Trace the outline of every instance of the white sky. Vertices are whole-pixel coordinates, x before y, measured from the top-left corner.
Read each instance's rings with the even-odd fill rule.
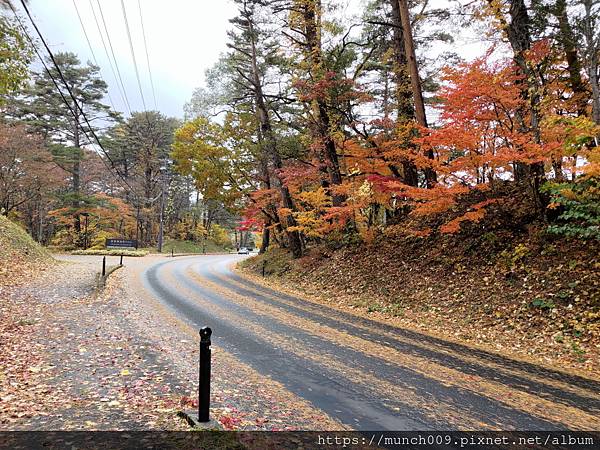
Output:
[[[226,31],[229,27],[229,19],[235,16],[235,7],[229,0],[141,0],[142,11],[155,90],[158,110],[169,116],[183,117],[183,103],[190,99],[194,88],[202,84],[205,70],[216,62],[220,53],[225,50]],[[93,59],[84,35],[72,0],[30,0],[29,8],[53,52],[68,51],[76,53],[82,62]],[[139,91],[124,21],[120,0],[100,0],[106,22],[131,109],[135,111],[143,110],[141,96]],[[127,112],[99,35],[90,4],[94,6],[102,31],[103,27],[96,0],[75,0],[105,81],[109,84],[109,93],[117,110]],[[145,54],[137,0],[125,0],[125,4],[146,105],[149,110],[154,109],[154,105]]]
[[[168,116],[183,117],[183,106],[191,97],[193,90],[203,84],[205,70],[214,65],[222,51],[226,50],[226,31],[230,28],[229,19],[236,15],[236,9],[231,0],[140,0],[157,102],[157,109]],[[125,105],[100,37],[92,11],[92,4],[103,33],[104,31],[97,4],[101,4],[131,109],[135,111],[143,110],[142,99],[139,91],[121,7],[121,0],[30,0],[29,8],[53,52],[68,51],[76,53],[83,62],[93,59],[81,27],[73,1],[76,3],[102,73],[103,79],[108,83],[110,96],[116,109],[126,113]],[[146,105],[149,110],[155,109],[147,67],[137,0],[124,0]],[[360,11],[365,0],[336,0],[342,7],[339,13],[347,17]],[[464,56],[472,56],[480,50],[476,44],[474,48],[464,42],[458,43]],[[448,0],[435,0],[439,8]],[[109,55],[110,49],[104,35]]]

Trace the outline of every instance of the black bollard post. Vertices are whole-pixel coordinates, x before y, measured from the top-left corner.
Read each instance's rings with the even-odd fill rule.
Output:
[[[124,265],[123,264],[123,255],[120,255],[120,266]]]
[[[265,277],[265,273],[266,261],[263,260],[262,267],[262,277]]]
[[[174,250],[173,248],[171,252],[173,254],[170,256],[174,257]]]
[[[103,257],[102,268],[102,276],[104,277],[106,274],[106,256]]]
[[[199,382],[198,421],[204,423],[209,422],[210,392],[211,362],[211,339],[212,330],[208,327],[204,327],[200,329],[200,345],[199,368]]]

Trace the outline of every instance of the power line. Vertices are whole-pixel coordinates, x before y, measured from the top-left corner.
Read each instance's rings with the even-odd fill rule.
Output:
[[[122,80],[120,82],[120,76],[117,76],[115,69],[107,48],[97,15],[93,6],[92,0],[89,0],[89,4],[92,11],[93,15],[100,38],[108,61],[115,80],[117,84],[117,87],[126,108],[130,116],[131,114],[131,110],[126,93]]]
[[[79,109],[80,114],[87,125],[89,131],[108,160],[119,177],[136,197],[134,190],[128,182],[119,171],[114,162],[102,144],[82,108],[79,104],[57,62],[55,57],[34,20],[26,4],[25,0],[20,0],[21,4],[44,46],[56,70],[75,106],[75,109]],[[39,51],[33,41],[26,28],[21,21],[13,6],[9,5],[11,9],[18,21],[27,38],[59,93],[65,104],[73,116],[75,123],[82,131],[90,143],[93,143],[86,130],[79,121],[77,113],[74,111],[45,62]],[[106,166],[106,161],[102,157],[101,159]]]
[[[93,58],[94,62],[98,65],[98,62],[93,49],[91,45],[90,40],[87,33],[84,25],[78,8],[76,2],[76,0],[73,0],[73,5],[75,9],[78,18],[83,31],[85,37],[89,48]]]
[[[135,57],[135,53],[131,35],[128,21],[126,11],[124,0],[121,0],[122,11],[128,37],[132,59],[134,64],[135,71],[138,85],[144,109],[145,112],[147,109],[144,96],[140,77],[137,62]]]
[[[7,3],[15,16],[21,28],[35,52],[43,66],[48,75],[51,79],[62,99],[69,110],[74,117],[77,125],[81,127],[80,122],[76,119],[77,115],[64,95],[58,84],[56,80],[53,76],[44,59],[37,48],[34,42],[11,3]]]
[[[116,57],[114,51],[110,37],[101,5],[99,0],[96,0],[99,10],[101,18],[106,35],[114,62],[120,83],[126,96],[126,91],[124,86]],[[131,115],[131,110],[128,100],[127,101],[128,108]]]
[[[87,43],[93,59],[95,65],[99,68],[102,78],[104,78],[103,74],[95,54],[89,38],[86,30],[81,16],[75,0],[73,0],[73,4],[75,9]],[[107,89],[107,93],[109,101],[113,110],[115,111],[117,110],[115,106],[109,91]]]
[[[143,17],[142,13],[141,0],[138,0],[138,7],[140,19],[142,33],[144,44],[146,57],[147,65],[149,76],[153,97],[154,105],[155,110],[158,110],[155,91],[153,80],[150,63],[149,54],[146,36],[144,24]]]

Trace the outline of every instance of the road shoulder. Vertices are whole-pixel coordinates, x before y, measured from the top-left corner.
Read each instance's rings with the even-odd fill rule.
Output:
[[[193,412],[197,406],[197,331],[179,320],[145,289],[139,277],[148,266],[164,260],[164,257],[126,258],[124,267],[110,276],[103,290],[97,291],[97,277],[102,257],[63,257],[61,261],[38,276],[33,276],[25,283],[3,288],[1,302],[3,318],[0,324],[0,336],[7,351],[3,352],[0,376],[0,430],[190,430],[189,424],[176,414],[180,411]],[[305,401],[287,391],[280,384],[261,375],[213,344],[213,378],[211,414],[225,430],[295,430],[308,429],[341,430],[343,426]],[[106,258],[109,266],[118,264],[118,259]]]
[[[498,345],[487,345],[481,342],[470,340],[460,339],[460,335],[442,332],[440,327],[432,327],[425,323],[410,317],[393,316],[377,311],[368,312],[363,308],[341,301],[321,295],[305,286],[292,285],[289,281],[281,277],[263,277],[256,273],[252,268],[242,267],[238,264],[232,264],[229,268],[236,275],[273,291],[292,296],[313,304],[321,305],[379,323],[413,331],[452,343],[494,354],[514,360],[536,365],[552,371],[562,372],[568,375],[576,375],[585,378],[600,381],[600,377],[592,371],[570,366],[563,365],[550,358],[542,358],[537,355],[530,355],[517,349]]]

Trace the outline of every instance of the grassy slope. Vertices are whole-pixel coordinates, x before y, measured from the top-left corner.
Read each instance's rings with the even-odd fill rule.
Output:
[[[10,221],[5,217],[0,215],[0,285],[5,284],[11,284],[19,281],[20,279],[31,271],[51,263],[52,259],[49,253],[32,239],[25,230],[18,225]]]
[[[174,253],[203,253],[204,246],[201,244],[189,241],[182,241],[167,239],[163,246],[163,253],[170,253],[173,248]],[[207,253],[212,253],[227,252],[224,248],[217,245],[213,241],[207,240],[205,248]]]
[[[335,250],[324,247],[313,249],[303,258],[293,261],[285,252],[276,249],[264,255],[247,260],[243,266],[255,273],[260,273],[264,261],[271,281],[300,291],[327,303],[401,325],[415,327],[454,338],[516,353],[533,355],[534,359],[590,370],[600,370],[600,243],[552,238],[540,232],[541,226],[533,224],[521,227],[520,218],[506,217],[506,223],[492,223],[506,216],[501,210],[484,222],[458,235],[434,235],[424,238],[409,236],[399,226],[391,228],[386,235],[373,244],[350,247]]]

